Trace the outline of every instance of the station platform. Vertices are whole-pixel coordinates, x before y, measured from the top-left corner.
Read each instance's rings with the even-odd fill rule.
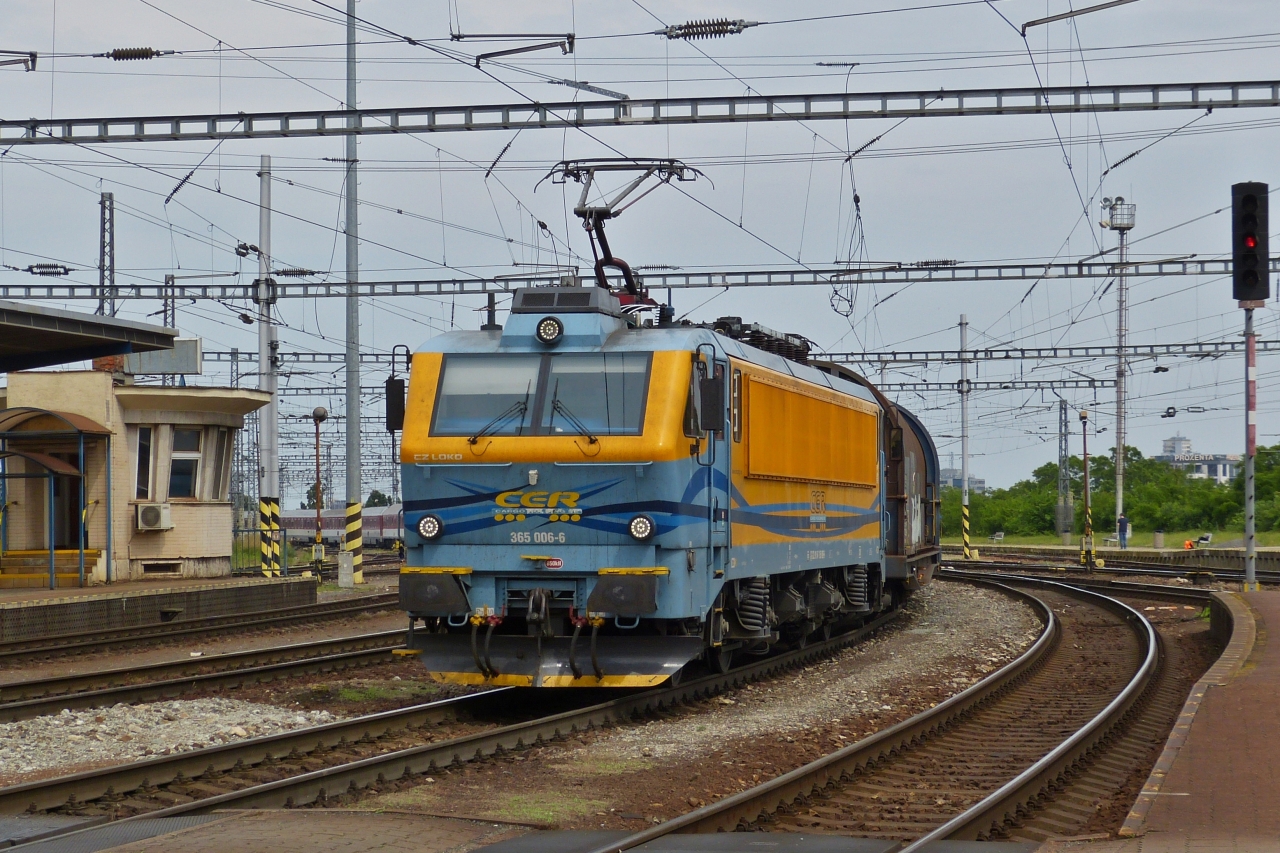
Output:
[[[1280,850],[1280,590],[1221,596],[1231,604],[1236,623],[1235,636],[1221,658],[1195,686],[1160,757],[1121,832],[1127,839],[1074,844],[1046,845],[1045,851],[1087,851],[1091,853],[1227,853],[1249,853]]]
[[[196,619],[313,604],[317,601],[317,584],[314,578],[294,577],[270,579],[259,577],[225,577],[121,582],[98,586],[51,589],[0,589],[0,643],[32,640],[65,634],[154,624],[165,621]]]

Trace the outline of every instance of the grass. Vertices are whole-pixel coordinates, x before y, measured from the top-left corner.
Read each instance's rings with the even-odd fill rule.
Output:
[[[357,702],[365,702],[381,700],[399,700],[437,694],[440,688],[432,684],[412,682],[399,682],[391,684],[373,684],[343,687],[338,690],[337,698],[344,701]]]
[[[625,758],[607,759],[589,755],[581,759],[577,759],[571,764],[560,764],[550,765],[557,769],[561,769],[576,776],[595,775],[615,775],[644,770],[652,766],[652,762],[646,759],[629,759]]]
[[[463,810],[468,818],[492,819],[534,824],[553,827],[563,821],[606,809],[607,803],[556,790],[543,792],[511,794],[496,793],[490,797],[477,796],[470,798]],[[443,797],[437,794],[431,785],[424,785],[404,791],[380,795],[363,802],[360,807],[381,810],[424,811],[440,814],[447,805],[452,812],[459,805],[455,802],[446,803]]]
[[[605,804],[601,801],[593,800],[559,791],[528,794],[516,794],[494,803],[492,813],[515,821],[545,824],[555,824],[567,818],[578,817],[604,808]]]

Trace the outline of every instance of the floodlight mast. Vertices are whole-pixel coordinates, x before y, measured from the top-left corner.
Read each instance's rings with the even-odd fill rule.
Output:
[[[636,300],[645,298],[638,287],[634,273],[626,262],[612,254],[605,233],[604,222],[619,215],[658,187],[673,180],[691,181],[700,176],[705,177],[702,172],[673,159],[602,158],[589,160],[563,161],[555,166],[544,179],[551,178],[553,183],[562,184],[571,179],[583,185],[574,213],[583,220],[583,227],[588,233],[595,262],[595,278],[600,287],[610,289],[606,269],[613,268],[621,272],[627,293]],[[593,205],[588,201],[596,176],[599,172],[640,172],[638,176],[616,193],[612,199]],[[651,177],[658,178],[653,184],[633,198],[631,196]]]

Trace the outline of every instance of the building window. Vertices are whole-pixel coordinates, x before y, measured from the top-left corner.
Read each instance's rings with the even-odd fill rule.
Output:
[[[173,445],[168,496],[172,498],[197,498],[197,483],[200,463],[202,430],[197,428],[173,428]]]
[[[217,501],[226,500],[229,461],[228,454],[230,430],[224,428],[216,429],[216,438],[212,487],[209,492],[209,499]]]
[[[153,428],[148,426],[138,428],[136,495],[137,500],[149,500],[151,495],[150,480],[153,440]]]

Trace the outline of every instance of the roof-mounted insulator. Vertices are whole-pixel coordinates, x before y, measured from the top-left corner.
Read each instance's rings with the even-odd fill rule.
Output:
[[[654,33],[663,35],[670,39],[683,39],[687,40],[722,37],[743,32],[747,28],[757,26],[759,22],[742,20],[715,19],[715,20],[695,21],[677,25],[673,25]]]
[[[143,48],[131,48],[115,49],[107,53],[94,55],[118,61],[142,60],[175,54],[173,50],[163,51],[147,47]]]
[[[55,277],[66,276],[73,270],[62,264],[47,263],[31,264],[24,270],[32,275],[41,276],[51,276]]]

